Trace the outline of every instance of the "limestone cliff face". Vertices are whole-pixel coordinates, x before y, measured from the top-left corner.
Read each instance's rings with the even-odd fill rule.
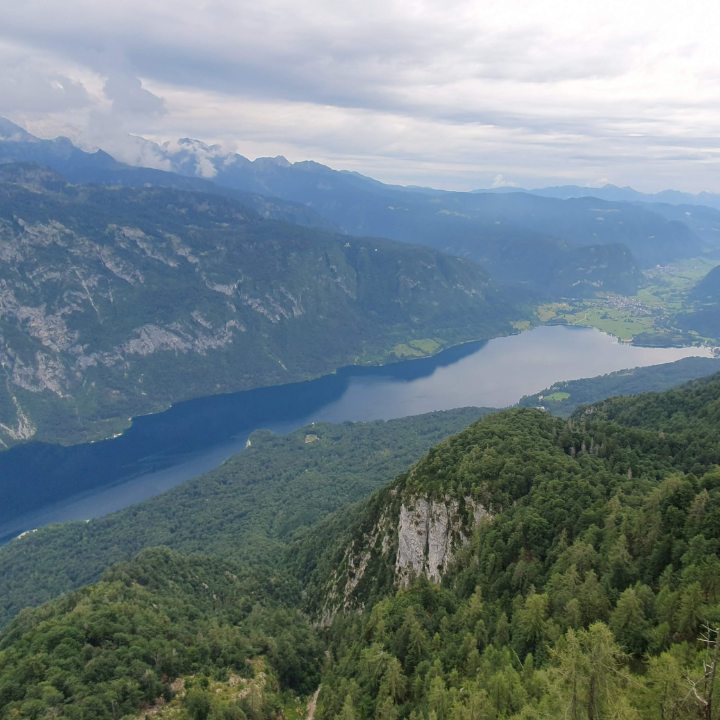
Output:
[[[397,586],[406,586],[412,577],[423,574],[434,582],[440,582],[460,547],[468,543],[474,529],[482,521],[492,519],[492,515],[481,503],[469,496],[460,499],[447,496],[438,500],[427,496],[398,497],[397,490],[391,489],[378,501],[388,503],[379,518],[370,529],[346,548],[326,591],[321,621],[327,625],[338,612],[362,609],[367,595],[380,578],[387,578],[388,571],[392,573],[392,583]]]
[[[465,504],[472,510],[472,519],[470,527],[465,516],[459,512],[459,501],[451,498],[446,498],[442,501],[434,501],[423,498],[417,498],[402,504],[399,517],[395,572],[399,582],[406,583],[412,571],[416,575],[423,574],[438,583],[452,559],[458,543],[465,544],[474,525],[489,514],[481,504],[477,504],[469,497],[465,497]]]

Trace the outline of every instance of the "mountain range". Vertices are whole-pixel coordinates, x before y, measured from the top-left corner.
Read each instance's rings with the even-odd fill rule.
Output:
[[[591,297],[608,291],[632,296],[646,281],[641,269],[690,257],[713,257],[720,249],[720,210],[698,206],[622,202],[589,197],[561,199],[524,193],[461,193],[387,185],[355,173],[336,171],[313,162],[290,163],[282,157],[251,160],[190,139],[160,146],[145,142],[144,154],[166,169],[126,166],[101,150],[88,154],[65,138],[43,141],[6,120],[0,120],[0,294],[0,347],[6,381],[0,389],[0,441],[6,447],[29,440],[77,442],[121,433],[132,416],[159,410],[182,399],[314,377],[348,363],[396,360],[400,346],[427,353],[458,342],[512,333],[518,321],[533,322],[532,307],[540,302]],[[675,323],[708,335],[714,310],[707,308]]]
[[[715,209],[720,209],[720,194],[716,193],[702,192],[696,194],[672,190],[666,190],[655,193],[643,193],[628,186],[622,187],[607,183],[598,187],[570,185],[530,189],[508,186],[498,188],[480,189],[474,190],[475,193],[503,193],[524,192],[546,197],[562,199],[593,197],[609,201],[622,202],[660,203],[673,205],[704,206]]]
[[[691,358],[672,364],[557,384],[509,409],[464,408],[383,422],[309,425],[282,437],[258,430],[241,453],[202,476],[107,517],[29,530],[0,548],[0,720],[530,720],[544,718],[582,720],[717,720],[720,684],[720,382],[716,358]],[[629,190],[605,188],[605,198],[573,191],[456,193],[386,185],[360,175],[278,158],[250,160],[189,139],[158,146],[138,139],[157,168],[126,166],[102,151],[88,154],[66,139],[40,140],[5,120],[0,123],[0,443],[29,443],[5,455],[42,453],[44,442],[81,443],[122,432],[131,418],[188,398],[303,380],[352,363],[383,363],[533,326],[538,302],[637,292],[647,267],[720,253],[720,211],[683,196],[633,197]],[[689,294],[695,310],[667,320],[701,333],[720,325],[720,275],[715,268]],[[56,490],[37,477],[25,493],[52,502]],[[12,481],[0,486],[0,501],[12,511]]]
[[[119,163],[102,151],[87,154],[65,139],[39,140],[5,120],[0,126],[0,160],[32,160],[56,169],[71,182],[133,186],[160,185],[219,193],[237,192],[281,199],[314,215],[303,216],[304,224],[327,222],[349,234],[387,238],[426,245],[479,263],[499,282],[521,286],[538,293],[556,297],[593,295],[596,291],[634,292],[642,281],[641,268],[720,252],[720,213],[710,208],[686,208],[660,203],[640,203],[590,197],[543,197],[525,192],[465,193],[388,185],[355,173],[335,170],[314,162],[290,163],[283,157],[252,160],[191,139],[159,145],[140,139],[145,157],[166,170],[133,167]]]

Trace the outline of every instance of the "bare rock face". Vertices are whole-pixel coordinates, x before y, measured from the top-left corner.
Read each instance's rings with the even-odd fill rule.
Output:
[[[423,500],[417,500],[414,507],[401,506],[398,530],[398,548],[395,569],[397,574],[411,568],[418,574],[424,572],[426,563],[425,552],[428,542],[428,519],[430,508],[429,502]]]
[[[339,612],[362,611],[368,591],[372,586],[372,575],[387,577],[387,570],[392,569],[396,586],[407,586],[411,578],[423,574],[433,582],[440,582],[459,548],[467,543],[478,523],[492,519],[492,514],[479,502],[471,497],[456,498],[449,496],[439,499],[427,496],[397,497],[397,490],[391,490],[385,498],[385,506],[373,524],[368,526],[363,534],[347,546],[325,588],[324,601],[319,622],[328,626]]]
[[[34,436],[37,428],[28,418],[21,407],[16,397],[12,398],[16,410],[17,418],[16,426],[10,426],[0,423],[0,430],[13,440],[28,440]],[[7,447],[6,443],[0,438],[0,446]]]
[[[398,539],[395,570],[399,582],[404,585],[408,582],[411,572],[416,575],[424,574],[434,582],[439,582],[452,559],[457,545],[467,543],[472,527],[489,514],[485,508],[468,497],[464,502],[471,507],[473,520],[470,527],[459,511],[459,500],[446,498],[442,501],[431,501],[421,498],[408,501],[401,506],[398,525]]]

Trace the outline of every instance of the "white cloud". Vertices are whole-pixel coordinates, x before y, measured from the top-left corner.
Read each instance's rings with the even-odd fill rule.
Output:
[[[517,183],[507,180],[505,180],[502,174],[497,174],[494,178],[491,186],[492,188],[511,187],[518,187]]]
[[[91,98],[81,81],[68,75],[68,68],[58,65],[50,65],[46,59],[33,53],[28,49],[12,44],[5,44],[0,41],[0,113],[11,113],[26,112],[38,114],[61,111],[69,111],[91,105]]]
[[[112,101],[113,108],[116,112],[146,115],[161,115],[166,114],[165,101],[142,86],[141,80],[131,74],[113,71],[106,80],[103,88],[105,96]]]
[[[232,146],[247,154],[285,154],[292,159],[313,158],[394,181],[468,188],[488,186],[498,173],[522,186],[566,182],[594,185],[597,177],[651,191],[669,186],[720,191],[720,88],[715,30],[720,19],[720,5],[686,3],[681,12],[670,0],[591,3],[563,0],[539,3],[528,0],[368,0],[328,1],[173,0],[102,2],[98,0],[36,0],[32,3],[7,3],[1,14],[0,41],[16,50],[0,55],[0,112],[46,131],[73,127],[91,142],[120,145],[135,153],[128,132],[162,141],[187,135]],[[18,78],[28,92],[14,92],[6,78]]]

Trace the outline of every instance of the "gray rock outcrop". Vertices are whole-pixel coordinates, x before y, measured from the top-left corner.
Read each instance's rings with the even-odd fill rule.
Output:
[[[415,575],[424,574],[434,582],[439,582],[452,559],[457,545],[467,543],[469,534],[477,523],[490,515],[484,507],[470,498],[465,498],[465,503],[472,508],[473,520],[470,528],[460,514],[458,500],[446,498],[442,501],[430,501],[424,498],[417,498],[402,504],[400,511],[398,525],[398,540],[395,570],[398,581],[402,584],[407,583],[412,571]]]

